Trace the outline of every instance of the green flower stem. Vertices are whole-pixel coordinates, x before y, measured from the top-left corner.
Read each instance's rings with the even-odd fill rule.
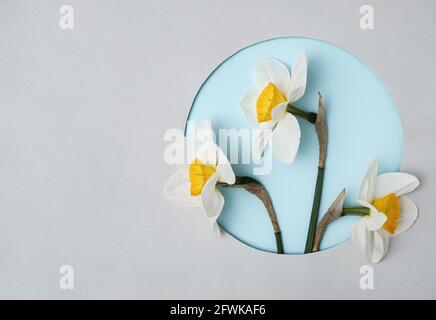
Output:
[[[276,240],[277,252],[279,254],[284,254],[284,251],[282,238],[281,231],[277,231],[279,232],[274,232]]]
[[[322,95],[319,92],[319,101],[318,112],[316,115],[316,120],[314,124],[316,130],[319,146],[319,155],[318,172],[313,203],[305,249],[305,253],[309,253],[313,252],[313,247],[315,242],[315,238],[318,219],[323,186],[324,174],[326,165],[327,149],[328,138],[327,123],[323,99]]]
[[[316,229],[321,198],[322,192],[322,188],[324,177],[324,168],[318,167],[318,173],[316,183],[314,198],[311,215],[309,226],[308,234],[305,249],[305,253],[311,253],[313,249],[313,246],[315,238]]]
[[[365,207],[351,207],[349,208],[344,208],[341,216],[366,216],[370,214],[370,209]]]
[[[315,124],[317,116],[317,113],[309,112],[304,111],[296,107],[291,104],[288,104],[286,110],[290,113],[297,117],[300,117],[308,121],[313,124]]]

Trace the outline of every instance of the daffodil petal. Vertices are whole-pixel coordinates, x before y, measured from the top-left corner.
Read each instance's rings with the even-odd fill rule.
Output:
[[[371,207],[373,207],[371,204],[366,201],[358,199],[357,201],[360,205],[365,207],[371,209]]]
[[[222,182],[230,184],[234,184],[235,182],[235,175],[230,163],[228,159],[220,147],[216,146],[217,150],[218,157],[217,158],[216,172],[218,173],[219,177],[219,181]]]
[[[268,130],[273,130],[277,123],[277,121],[271,120],[268,121],[264,121],[266,122],[259,123],[259,129]]]
[[[189,135],[189,136],[184,137],[184,139],[179,142],[174,143],[174,148],[178,148],[177,151],[183,153],[179,156],[183,158],[183,163],[180,165],[184,166],[189,165],[196,157],[196,151],[195,149],[196,145],[195,136],[193,136]]]
[[[273,122],[274,121],[279,121],[284,117],[286,113],[286,109],[288,104],[288,102],[283,102],[285,103],[282,103],[273,108],[271,114]]]
[[[210,141],[201,144],[197,146],[196,155],[196,159],[197,159],[206,164],[211,165],[216,165],[218,160],[217,153],[217,146],[214,142]]]
[[[263,90],[271,81],[274,85],[278,88],[282,94],[286,94],[288,88],[290,84],[290,76],[289,71],[285,65],[279,61],[275,59],[270,58],[266,58],[261,61],[255,66],[254,70],[255,84],[259,91]]]
[[[214,152],[215,138],[214,132],[212,128],[212,125],[210,119],[205,119],[201,120],[197,125],[196,132],[196,144],[197,150],[203,150],[207,149],[211,154]],[[211,161],[216,161],[216,157],[211,159]]]
[[[255,161],[258,161],[262,159],[264,151],[271,142],[272,130],[270,129],[257,129],[253,131],[252,144],[252,156]]]
[[[222,231],[217,222],[217,217],[212,217],[208,218],[209,223],[211,227],[213,233],[218,236],[222,235]]]
[[[400,217],[398,221],[397,227],[393,236],[400,234],[408,230],[415,222],[418,217],[418,208],[414,202],[407,197],[405,196],[401,196],[400,198],[400,202],[401,212]]]
[[[367,228],[367,218],[365,217],[352,224],[351,234],[353,242],[358,246],[359,250],[364,256],[366,260],[372,263],[376,263],[380,261],[386,254],[388,249],[389,243],[389,234],[382,229],[375,231],[369,231]]]
[[[367,202],[362,200],[358,200],[358,203],[363,206],[370,209],[370,213],[369,216],[366,216],[367,229],[370,231],[374,231],[380,229],[384,224],[387,220],[387,216],[385,214],[378,212],[376,208],[371,204]]]
[[[224,199],[220,192],[216,188],[216,184],[219,177],[217,173],[211,176],[204,186],[201,193],[201,198],[203,206],[205,212],[208,217],[218,217],[223,207],[224,203]]]
[[[202,119],[204,120],[195,123],[195,134],[191,131],[185,138],[183,142],[183,149],[185,153],[186,164],[189,164],[196,159],[198,159],[204,163],[209,164],[216,164],[216,154],[214,146],[215,145],[214,138],[214,133],[212,129],[211,121],[208,119]]]
[[[378,166],[378,164],[377,159],[374,159],[367,170],[360,186],[358,197],[359,200],[362,200],[370,203],[374,200],[375,186],[375,182],[377,174]]]
[[[276,127],[272,133],[272,150],[277,159],[282,162],[288,164],[292,163],[298,151],[299,147],[301,134],[299,125],[298,121],[294,115],[287,113],[278,123]]]
[[[387,232],[382,229],[379,230],[374,232],[372,232],[373,239],[372,243],[373,242],[371,258],[371,262],[373,263],[377,263],[383,259],[387,252],[389,245],[390,240],[390,236]]]
[[[297,56],[294,63],[292,67],[290,83],[288,91],[288,99],[291,103],[296,101],[300,99],[304,95],[306,87],[307,77],[307,58],[305,52],[300,52]]]
[[[187,166],[186,168],[179,170],[170,177],[165,184],[163,192],[165,197],[173,201],[179,205],[193,207],[201,207],[202,205],[201,198],[197,196],[198,197],[191,196],[190,191],[189,172]]]
[[[369,231],[375,231],[383,227],[383,226],[387,220],[387,216],[385,214],[377,212],[374,212],[369,215],[367,219],[367,227]]]
[[[211,120],[207,118],[205,118],[198,122],[197,125],[196,131],[198,139],[199,138],[204,137],[205,139],[205,141],[214,141],[213,136],[213,132]]]
[[[351,230],[351,237],[353,241],[358,248],[362,255],[368,260],[371,258],[370,255],[370,244],[371,246],[370,239],[370,231],[368,231],[366,224],[366,217],[364,217],[353,223]]]
[[[256,103],[259,95],[259,91],[255,89],[249,89],[245,94],[241,100],[240,105],[243,112],[245,116],[251,125],[256,126],[258,125],[257,118]]]
[[[390,193],[394,193],[398,196],[409,193],[416,189],[419,185],[419,180],[414,176],[410,174],[399,172],[394,172],[392,173],[385,173],[378,176],[375,181],[375,198],[379,198],[384,196]]]

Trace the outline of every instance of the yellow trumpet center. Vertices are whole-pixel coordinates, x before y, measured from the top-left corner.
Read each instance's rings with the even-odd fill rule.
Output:
[[[394,233],[397,227],[400,216],[400,201],[398,197],[393,192],[383,197],[375,200],[374,200],[372,204],[378,211],[383,213],[387,216],[387,220],[383,226],[384,229],[391,234],[395,234]]]
[[[272,115],[271,115],[273,108],[287,100],[283,94],[280,91],[274,84],[270,82],[262,91],[259,96],[256,103],[257,119],[258,123],[268,121],[272,119]]]
[[[205,184],[209,179],[216,171],[216,166],[206,164],[197,159],[196,159],[190,164],[189,169],[190,193],[192,196],[196,196],[200,195],[203,188]]]

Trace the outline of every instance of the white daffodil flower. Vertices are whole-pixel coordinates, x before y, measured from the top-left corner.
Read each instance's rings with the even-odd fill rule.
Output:
[[[286,66],[276,59],[268,58],[261,61],[254,69],[254,74],[255,88],[250,89],[243,97],[240,104],[244,114],[250,123],[260,129],[254,136],[252,141],[253,157],[257,159],[261,158],[270,141],[272,142],[272,150],[278,160],[284,163],[291,164],[297,153],[299,147],[301,134],[299,124],[295,116],[286,111],[287,105],[293,103],[301,98],[304,94],[306,86],[307,72],[307,59],[304,52],[300,52],[297,56],[294,63],[290,74]]]
[[[391,236],[397,235],[409,229],[414,223],[418,216],[418,208],[409,198],[403,195],[411,192],[417,188],[419,184],[419,180],[412,175],[400,172],[386,173],[377,175],[378,167],[377,159],[372,162],[365,175],[358,194],[358,202],[363,206],[369,208],[370,213],[352,225],[352,237],[359,247],[369,262],[376,263],[380,261],[386,254]]]
[[[199,123],[195,136],[186,137],[183,142],[183,151],[192,147],[195,150],[188,150],[187,155],[186,163],[180,166],[176,173],[169,178],[164,188],[164,195],[178,204],[187,206],[200,208],[208,218],[214,232],[219,233],[219,227],[216,221],[224,205],[224,198],[216,186],[218,182],[233,184],[235,183],[235,175],[227,158],[219,146],[215,144],[210,120],[206,119]]]

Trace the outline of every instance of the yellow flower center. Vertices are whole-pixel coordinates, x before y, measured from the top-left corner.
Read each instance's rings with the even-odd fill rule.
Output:
[[[216,167],[211,165],[205,164],[196,158],[190,165],[189,168],[190,193],[192,196],[196,196],[200,195],[203,188],[205,184],[208,180],[216,171]]]
[[[259,96],[256,103],[257,119],[258,123],[268,121],[272,119],[271,113],[273,108],[287,100],[277,87],[272,83],[270,82],[262,91]]]
[[[400,216],[400,201],[398,197],[393,193],[391,193],[383,197],[375,200],[374,200],[372,204],[378,211],[383,213],[387,216],[387,220],[383,226],[384,229],[391,234],[395,234],[394,233],[397,227]]]

